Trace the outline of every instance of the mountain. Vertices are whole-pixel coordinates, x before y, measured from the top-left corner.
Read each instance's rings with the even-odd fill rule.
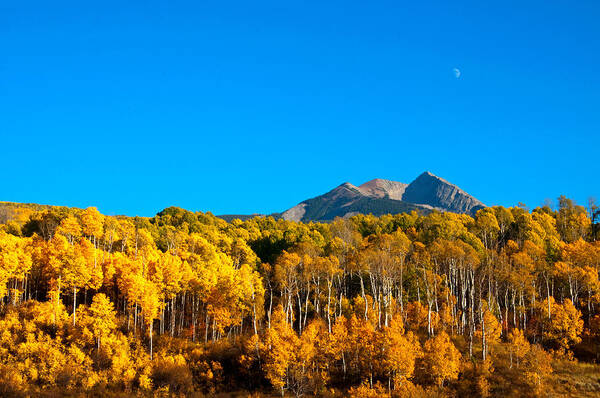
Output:
[[[336,217],[342,217],[360,213],[367,214],[381,215],[391,213],[409,212],[413,210],[422,210],[423,207],[390,198],[397,194],[397,185],[389,184],[390,192],[383,189],[364,188],[364,184],[358,187],[347,182],[322,195],[304,201],[281,214],[282,219],[297,221],[325,221],[332,220]],[[395,184],[403,184],[384,180],[379,180]]]
[[[484,207],[484,204],[455,185],[429,172],[425,172],[407,186],[401,199],[403,201],[431,206],[437,209],[459,213],[473,214],[478,210]]]
[[[283,219],[297,221],[327,221],[332,220],[336,217],[347,217],[358,213],[379,215],[400,213],[415,210],[423,212],[429,212],[435,210],[472,214],[485,206],[481,202],[453,184],[426,171],[409,184],[381,179],[375,179],[358,186],[347,182],[322,195],[304,201],[280,214]]]

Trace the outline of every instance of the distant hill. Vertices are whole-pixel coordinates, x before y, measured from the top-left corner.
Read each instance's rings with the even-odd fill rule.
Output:
[[[34,212],[49,209],[56,206],[44,205],[32,203],[20,203],[12,202],[0,201],[0,224],[8,223],[6,222],[10,221],[14,221],[21,224],[28,220],[30,214]]]
[[[226,214],[224,215],[220,215],[216,217],[218,217],[225,220],[225,221],[230,222],[235,219],[238,219],[242,221],[245,221],[251,218],[265,216],[261,214],[242,215],[238,214]]]

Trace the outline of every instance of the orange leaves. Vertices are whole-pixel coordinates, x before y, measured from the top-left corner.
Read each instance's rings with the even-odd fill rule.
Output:
[[[429,324],[434,328],[437,326],[438,321],[438,317],[437,313],[429,313],[428,309],[419,302],[415,301],[407,304],[405,308],[406,317],[408,326],[411,330],[415,331],[420,330],[426,330]]]
[[[299,344],[297,335],[286,321],[283,309],[279,306],[273,311],[271,323],[271,328],[267,329],[261,345],[262,356],[264,359],[263,368],[266,378],[270,381],[274,388],[280,391],[282,395],[287,383],[287,377],[289,374],[289,368],[296,359],[297,348]]]
[[[161,292],[162,300],[169,300],[182,290],[184,279],[184,263],[179,256],[175,256],[167,252],[154,257],[148,264],[148,276],[157,286]]]
[[[522,373],[524,380],[532,389],[536,394],[540,394],[543,389],[544,383],[547,378],[553,371],[551,364],[552,360],[551,356],[543,350],[543,348],[538,345],[533,345],[525,356],[523,364],[523,373]]]
[[[6,233],[0,230],[0,300],[7,294],[7,283],[12,279],[24,279],[32,266],[31,249],[29,246],[29,239],[23,239]]]
[[[136,281],[140,284],[139,289],[140,290],[139,303],[142,309],[142,314],[146,323],[149,325],[157,318],[161,303],[160,299],[159,290],[153,282],[143,279],[139,279]]]
[[[556,303],[552,297],[550,297],[551,313],[550,319],[545,319],[544,338],[549,341],[554,342],[561,350],[568,350],[571,346],[580,342],[583,329],[583,322],[580,311],[575,308],[571,300],[566,299],[562,305]]]
[[[101,238],[103,234],[103,230],[104,216],[94,207],[89,207],[82,212],[81,217],[81,222],[83,234],[87,236],[97,238]]]
[[[508,339],[509,349],[511,361],[511,368],[512,366],[513,358],[516,362],[518,368],[520,363],[521,362],[530,349],[530,345],[524,334],[522,330],[514,328],[508,335]]]
[[[86,309],[86,313],[82,321],[82,324],[89,329],[97,340],[97,347],[100,348],[102,343],[111,337],[116,327],[116,313],[112,303],[108,297],[102,293],[98,293],[93,297],[92,304]]]
[[[413,376],[416,359],[422,355],[420,345],[418,339],[411,332],[405,334],[403,325],[400,315],[393,317],[389,327],[383,329],[382,335],[383,351],[382,366],[385,372],[394,382],[394,388],[398,387]]]
[[[383,397],[388,395],[388,390],[380,383],[376,383],[372,388],[366,380],[360,386],[352,387],[348,392],[348,396],[351,398],[376,398]]]
[[[330,224],[305,224],[267,218],[226,223],[210,215],[172,210],[154,218],[104,218],[94,209],[83,210],[58,209],[35,216],[28,227],[47,239],[17,237],[19,231],[2,226],[0,230],[0,296],[4,296],[0,329],[0,363],[27,363],[8,378],[18,377],[41,386],[54,385],[63,377],[66,385],[87,387],[97,384],[122,385],[128,388],[176,390],[176,385],[160,378],[174,379],[191,367],[197,387],[217,391],[226,381],[241,377],[231,374],[239,364],[252,389],[266,377],[277,390],[326,395],[331,386],[361,385],[350,390],[355,396],[417,394],[413,381],[442,386],[457,377],[461,356],[453,342],[468,354],[479,355],[479,341],[485,360],[471,367],[481,395],[497,391],[493,384],[505,369],[501,361],[505,352],[515,363],[531,387],[539,388],[548,372],[548,357],[528,343],[523,332],[513,327],[519,324],[533,341],[541,341],[549,348],[570,349],[581,340],[583,315],[589,320],[590,337],[598,335],[598,309],[600,245],[577,239],[561,244],[556,228],[556,214],[549,209],[535,210],[493,208],[481,210],[475,219],[454,214],[367,216],[336,220]],[[63,299],[68,306],[80,302],[78,324],[70,326]],[[157,334],[162,334],[155,363],[150,363],[147,346]],[[9,292],[20,298],[39,298],[16,306],[5,296]],[[507,342],[500,342],[499,317],[506,326]],[[553,297],[569,296],[573,299],[557,304]],[[72,370],[69,361],[84,371]],[[206,354],[214,346],[215,354]],[[484,356],[494,346],[491,356]]]
[[[55,232],[65,236],[70,244],[74,244],[74,242],[78,240],[81,236],[82,230],[80,225],[78,221],[74,216],[70,215],[62,220],[61,223]]]
[[[424,346],[424,363],[426,375],[429,375],[438,386],[442,386],[447,380],[454,380],[458,377],[460,366],[461,355],[445,332],[440,332],[435,338],[427,340]]]

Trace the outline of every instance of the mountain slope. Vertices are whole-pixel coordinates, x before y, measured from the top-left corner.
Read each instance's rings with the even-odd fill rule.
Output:
[[[387,198],[395,200],[402,200],[403,195],[408,184],[406,184],[399,182],[381,179],[375,179],[362,184],[358,188],[364,195],[372,197]]]
[[[297,221],[327,221],[332,220],[336,217],[342,217],[358,213],[379,215],[391,213],[395,213],[408,212],[414,210],[427,210],[425,206],[416,205],[389,198],[397,192],[398,185],[389,185],[392,190],[391,196],[389,192],[376,189],[357,187],[349,183],[345,183],[322,195],[304,201],[281,214],[282,219]]]
[[[470,195],[455,185],[429,172],[425,172],[407,186],[401,200],[412,203],[428,205],[441,210],[449,211],[459,213],[467,213],[471,214],[484,207],[483,203]]]
[[[283,219],[295,221],[310,220],[325,220],[328,214],[331,212],[339,213],[339,209],[348,206],[365,195],[358,188],[350,183],[345,183],[324,194],[311,199],[306,200],[282,213],[281,216]]]

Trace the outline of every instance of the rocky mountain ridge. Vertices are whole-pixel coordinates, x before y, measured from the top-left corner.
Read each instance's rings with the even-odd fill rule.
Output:
[[[327,221],[339,216],[343,217],[359,213],[371,213],[375,215],[391,214],[415,210],[425,212],[436,210],[472,214],[484,207],[483,203],[453,184],[427,171],[423,173],[409,184],[383,179],[375,179],[358,186],[347,182],[322,195],[304,201],[280,214],[283,219],[297,221]]]

